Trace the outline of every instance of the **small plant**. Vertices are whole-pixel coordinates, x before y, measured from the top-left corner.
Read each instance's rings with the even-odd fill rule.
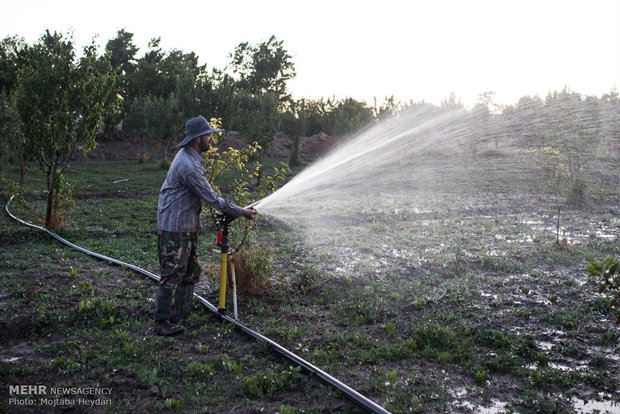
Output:
[[[157,368],[150,369],[145,367],[141,367],[137,373],[141,383],[147,386],[153,386],[158,384],[158,379],[157,375],[158,371]]]
[[[235,374],[239,374],[241,372],[242,368],[242,364],[238,363],[232,358],[228,355],[227,354],[223,354],[218,358],[222,367],[225,371],[230,372]]]
[[[543,353],[541,352],[536,354],[537,361],[540,366],[547,366],[549,363],[551,359],[548,353]]]
[[[391,387],[395,386],[398,380],[397,372],[395,371],[388,371],[386,374],[386,379],[385,383],[386,387]]]
[[[215,370],[212,366],[199,361],[192,361],[185,369],[185,371],[189,376],[199,378],[203,378],[214,374]]]
[[[487,381],[488,377],[488,372],[485,370],[480,370],[475,372],[475,379],[476,383],[480,384],[484,384]]]
[[[550,147],[535,151],[535,158],[537,163],[544,173],[548,181],[549,186],[552,190],[555,209],[557,210],[556,221],[556,238],[555,242],[556,246],[560,246],[560,227],[562,204],[560,196],[568,176],[568,170],[561,156],[560,151]]]
[[[166,398],[168,399],[164,400],[163,406],[168,410],[179,410],[183,408],[183,405],[181,401],[177,399],[171,398]]]
[[[69,269],[70,277],[73,279],[77,279],[78,269],[72,266],[70,266]]]
[[[77,290],[82,297],[92,297],[94,296],[94,292],[95,290],[92,285],[92,282],[86,281],[79,281]]]
[[[250,295],[261,295],[270,285],[273,272],[272,265],[272,253],[260,244],[252,244],[244,246],[235,256],[235,269],[237,286]]]
[[[279,414],[296,414],[297,412],[297,410],[289,405],[285,405],[287,406],[280,406],[280,409]]]
[[[197,344],[195,347],[196,351],[200,352],[201,353],[206,353],[208,352],[210,348],[209,345],[205,344]]]
[[[590,265],[585,269],[595,281],[598,284],[599,292],[609,294],[611,298],[610,306],[616,313],[616,323],[620,325],[620,310],[617,309],[620,304],[620,263],[614,257],[608,257],[599,263],[593,259],[588,259]]]
[[[390,322],[386,324],[383,329],[385,334],[390,337],[393,337],[395,333],[396,329],[396,327],[394,323],[392,322]]]

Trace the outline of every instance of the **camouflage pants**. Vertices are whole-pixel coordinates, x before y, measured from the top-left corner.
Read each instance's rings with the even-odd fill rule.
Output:
[[[201,269],[197,254],[197,232],[172,232],[159,230],[158,235],[158,253],[160,265],[160,272],[161,278],[158,285],[170,286],[173,290],[180,283],[197,283],[200,277]]]

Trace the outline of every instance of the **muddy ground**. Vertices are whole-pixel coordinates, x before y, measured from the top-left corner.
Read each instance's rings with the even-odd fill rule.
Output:
[[[614,174],[599,179],[600,192],[592,191],[585,206],[564,209],[560,243],[555,243],[553,205],[533,170],[529,173],[503,182],[499,172],[492,185],[480,185],[480,175],[458,175],[462,185],[454,185],[454,175],[428,193],[416,182],[419,199],[404,191],[405,206],[375,205],[360,213],[347,199],[337,209],[294,223],[266,215],[257,222],[252,241],[271,270],[271,287],[256,295],[240,293],[241,320],[393,412],[619,412],[620,332],[608,299],[585,273],[586,259],[619,255],[620,208]],[[0,309],[1,409],[5,412],[259,412],[360,412],[364,411],[331,388],[218,319],[196,304],[184,335],[166,339],[153,336],[151,323],[154,287],[152,281],[61,246],[49,236],[12,222],[5,214],[0,224]],[[62,235],[77,244],[157,272],[154,225],[155,194],[152,189],[162,176],[152,169],[153,182],[123,192],[121,183],[74,190],[78,205]],[[217,303],[217,256],[202,255],[205,274],[197,290],[213,303]],[[96,389],[110,394],[69,396],[66,400],[49,395],[51,388]],[[107,169],[110,184],[125,164],[85,164],[78,170]],[[505,158],[482,158],[479,166],[494,172],[507,165]],[[42,395],[28,390],[20,395],[11,385],[45,385],[48,393]],[[201,252],[212,249],[213,229],[206,227],[201,237]],[[16,204],[14,210],[25,219],[28,211]]]

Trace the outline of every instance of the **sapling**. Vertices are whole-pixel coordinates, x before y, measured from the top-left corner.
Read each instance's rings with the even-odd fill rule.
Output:
[[[553,200],[555,208],[557,212],[556,217],[556,246],[560,246],[560,221],[562,204],[560,198],[563,186],[567,177],[567,173],[568,171],[561,158],[559,151],[551,147],[546,147],[539,150],[535,150],[534,153],[537,163],[544,173],[553,195]]]

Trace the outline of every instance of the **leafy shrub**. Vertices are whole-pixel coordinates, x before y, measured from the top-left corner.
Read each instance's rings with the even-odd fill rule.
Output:
[[[590,265],[585,269],[595,281],[598,284],[599,292],[609,294],[611,298],[610,306],[616,313],[616,323],[620,324],[620,312],[617,307],[620,303],[620,263],[614,257],[608,257],[600,263],[593,259],[588,259]]]
[[[244,292],[250,295],[261,295],[270,285],[273,272],[272,263],[273,254],[266,248],[260,244],[251,244],[243,247],[234,257],[236,282],[238,287]]]

